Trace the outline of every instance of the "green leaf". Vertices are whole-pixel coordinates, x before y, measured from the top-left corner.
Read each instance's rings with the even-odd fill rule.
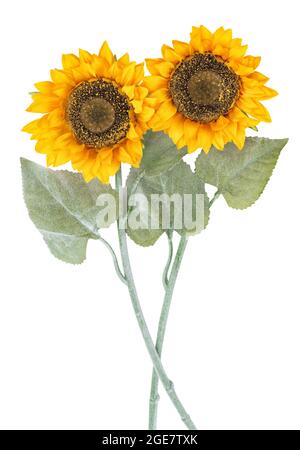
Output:
[[[144,135],[144,140],[143,157],[141,162],[140,169],[145,171],[146,176],[156,176],[167,171],[180,161],[187,152],[186,147],[180,150],[178,150],[172,140],[167,135],[162,132],[154,132],[150,130]]]
[[[170,169],[162,174],[155,176],[148,176],[140,177],[141,173],[141,169],[132,169],[127,180],[127,190],[130,195],[135,185],[134,191],[136,195],[142,194],[147,203],[139,202],[133,208],[129,208],[127,233],[132,240],[136,243],[143,246],[148,246],[153,245],[162,234],[168,229],[175,229],[178,233],[190,235],[201,232],[208,222],[209,214],[208,198],[204,189],[204,185],[184,161],[180,161]],[[184,214],[181,209],[175,208],[169,197],[164,197],[163,193],[169,196],[175,195],[174,199],[179,198],[181,203],[184,194],[189,194],[190,201],[185,203],[186,207],[186,216],[190,217],[194,223],[186,224],[184,220]],[[161,197],[160,207],[151,207],[151,200],[154,194]],[[131,217],[137,217],[140,224],[140,228],[133,228],[131,221]],[[202,194],[199,198],[200,204],[196,204],[196,194]],[[170,222],[166,213],[163,216],[163,211],[170,211]],[[153,227],[153,223],[159,225]],[[181,197],[176,197],[178,193]]]
[[[110,186],[101,184],[96,178],[89,183],[85,182],[81,174],[65,171],[56,171],[45,168],[27,159],[21,158],[24,198],[31,219],[39,230],[53,255],[65,262],[76,264],[83,262],[86,256],[86,247],[88,239],[98,239],[97,225],[96,221],[99,208],[96,204],[99,195],[108,193],[116,195]]]
[[[80,264],[85,260],[86,256],[86,249],[88,241],[88,237],[80,237],[69,235],[65,235],[60,233],[48,232],[42,232],[43,237],[51,253],[57,258],[65,262],[73,264]]]
[[[224,197],[228,205],[233,208],[240,209],[244,209],[250,206],[259,198],[271,176],[281,151],[287,143],[288,139],[247,138],[244,148],[240,151],[231,143],[226,145],[223,152],[212,148],[208,154],[201,152],[196,162],[196,174],[200,177],[203,182],[215,186]]]

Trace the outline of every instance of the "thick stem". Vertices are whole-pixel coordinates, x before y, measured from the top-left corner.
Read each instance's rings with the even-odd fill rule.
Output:
[[[156,343],[156,350],[159,356],[161,356],[169,312],[173,293],[179,270],[186,247],[187,243],[187,236],[182,236],[180,240],[167,285],[165,289],[165,295],[160,317],[157,334]],[[149,430],[156,430],[158,402],[159,400],[158,389],[159,379],[156,372],[153,369],[149,405]]]
[[[134,312],[146,346],[154,368],[158,376],[168,395],[183,421],[189,430],[194,430],[197,429],[183,406],[176,393],[173,384],[168,377],[162,364],[159,356],[155,348],[144,317],[138,297],[131,268],[127,245],[127,240],[125,228],[122,222],[123,218],[119,218],[118,223],[118,232],[120,249],[124,272]],[[120,194],[122,188],[122,180],[121,169],[116,175],[116,187]]]

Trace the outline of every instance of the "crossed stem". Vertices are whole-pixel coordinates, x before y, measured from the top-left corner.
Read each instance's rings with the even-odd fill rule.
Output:
[[[161,357],[165,334],[172,298],[178,274],[184,254],[187,244],[187,237],[183,235],[180,240],[175,258],[171,269],[170,276],[168,276],[169,270],[171,266],[173,253],[173,246],[172,231],[167,232],[169,247],[169,253],[165,269],[163,275],[163,283],[165,290],[165,294],[163,303],[157,332],[156,345],[156,350],[160,357]],[[158,392],[159,380],[154,368],[152,372],[151,388],[149,402],[149,430],[155,430],[157,426],[157,417],[158,403],[160,398]],[[209,203],[209,208],[211,208],[214,202],[220,197],[221,193],[218,189]]]
[[[177,395],[173,383],[168,377],[164,367],[161,362],[161,357],[164,340],[170,307],[173,293],[179,270],[187,244],[187,236],[182,234],[171,270],[169,275],[173,254],[173,248],[172,231],[167,231],[169,246],[169,253],[167,263],[163,273],[163,283],[165,290],[165,294],[159,322],[155,347],[144,317],[136,289],[131,267],[128,250],[126,233],[124,223],[127,219],[127,215],[124,217],[119,217],[117,222],[120,251],[124,273],[120,269],[117,258],[110,244],[99,235],[100,239],[111,253],[116,272],[121,281],[127,286],[136,318],[142,334],[143,339],[153,364],[153,368],[149,404],[149,430],[155,430],[157,423],[157,412],[159,399],[158,386],[160,380],[169,397],[187,428],[191,430],[197,429]],[[122,193],[122,174],[120,169],[115,178],[116,182],[116,188],[120,196]],[[221,194],[221,191],[216,191],[208,206],[211,207]]]
[[[169,277],[167,275],[168,269],[170,266],[173,250],[172,239],[172,235],[168,234],[169,244],[169,256],[166,267],[163,281],[165,289],[165,294],[162,308],[157,333],[156,344],[155,348],[160,358],[161,357],[164,340],[168,318],[172,297],[173,293],[179,270],[187,244],[187,238],[184,234],[180,240]],[[152,375],[151,388],[149,403],[149,430],[155,430],[157,422],[157,413],[159,398],[158,389],[159,379],[155,370],[153,369]]]
[[[125,284],[127,285],[132,304],[137,321],[143,337],[144,342],[148,351],[150,357],[157,377],[161,382],[175,408],[178,412],[182,420],[188,429],[192,430],[196,430],[196,427],[184,407],[175,391],[174,385],[168,376],[160,360],[160,356],[155,347],[153,342],[144,317],[137,293],[133,276],[128,252],[126,231],[123,222],[124,218],[120,217],[117,222],[118,230],[119,243],[124,274]],[[122,190],[122,179],[121,168],[116,175],[116,188],[120,194]]]

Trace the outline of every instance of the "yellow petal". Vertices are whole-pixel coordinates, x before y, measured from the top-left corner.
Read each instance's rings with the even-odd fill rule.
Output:
[[[77,67],[79,64],[79,58],[73,54],[66,54],[62,55],[62,64],[64,68],[64,69],[68,69]]]
[[[143,146],[141,140],[134,140],[136,141],[127,140],[125,143],[126,148],[128,153],[131,154],[133,160],[135,164],[139,163],[142,156],[142,152]]]
[[[165,60],[173,64],[178,64],[182,59],[182,57],[175,52],[172,48],[166,45],[163,45],[162,48],[162,54]]]
[[[49,112],[56,108],[58,105],[58,100],[59,99],[50,97],[51,98],[47,98],[34,101],[27,109],[28,112],[32,112],[45,113]]]
[[[45,140],[44,139],[39,141],[38,141],[35,146],[35,148],[36,152],[41,153],[47,153],[48,149],[50,148],[49,144],[50,143]]]
[[[179,143],[178,142],[182,137],[184,133],[184,120],[182,116],[178,113],[173,117],[172,122],[170,126],[167,130],[168,134],[175,144]]]
[[[167,102],[162,103],[157,112],[157,114],[159,117],[161,119],[165,121],[166,121],[176,114],[177,110],[176,106],[173,104],[172,100],[165,101]]]
[[[39,123],[40,119],[35,119],[37,120],[32,121],[26,125],[22,128],[22,131],[29,133],[36,133],[39,128]]]
[[[267,83],[265,82],[269,81],[269,78],[259,72],[254,72],[248,76],[248,78],[256,80],[262,83]]]
[[[72,156],[72,167],[76,170],[81,170],[85,162],[88,158],[88,152],[86,148],[84,146],[83,149],[81,152],[76,153],[76,155]]]
[[[257,103],[256,108],[252,110],[251,111],[251,115],[252,115],[257,119],[261,120],[261,121],[270,123],[272,120],[270,115],[268,111],[265,106],[258,102]]]
[[[70,154],[69,149],[65,148],[61,148],[56,154],[55,160],[52,164],[55,166],[63,165],[63,164],[67,163],[70,159]]]
[[[243,128],[238,128],[237,134],[236,135],[233,139],[233,141],[238,148],[238,149],[242,150],[245,144],[245,129]]]
[[[132,157],[125,147],[123,146],[119,146],[118,153],[118,155],[120,162],[131,164],[132,164]]]
[[[224,148],[225,143],[224,140],[224,135],[222,131],[217,131],[219,132],[214,132],[213,136],[213,140],[212,142],[215,147],[219,150],[223,150]]]
[[[198,139],[199,145],[207,154],[210,149],[212,144],[212,132],[210,129],[209,125],[201,125],[203,126],[199,127],[198,134]]]
[[[237,122],[230,122],[222,131],[227,141],[227,142],[232,140],[236,134],[237,132],[238,127]]]
[[[129,54],[127,53],[125,53],[122,57],[118,59],[118,63],[121,63],[123,65],[128,65],[130,63]]]
[[[89,52],[82,49],[79,49],[79,57],[80,61],[81,61],[88,64],[92,61],[92,56]]]
[[[48,167],[53,165],[55,161],[55,154],[51,153],[52,154],[47,154],[46,158],[46,162],[47,166]]]
[[[91,64],[96,76],[101,77],[108,77],[109,73],[109,70],[112,65],[109,64],[105,58],[97,56],[94,56],[93,59],[92,64]]]
[[[260,100],[265,100],[270,99],[278,95],[278,92],[275,90],[266,86],[262,86],[262,95],[260,96]]]
[[[202,53],[203,52],[211,50],[211,45],[212,35],[210,31],[205,27],[203,26],[198,27],[194,27],[192,28],[191,37],[191,44],[194,49]]]
[[[131,63],[131,64],[124,68],[121,78],[121,83],[124,85],[129,85],[134,83],[135,71],[135,63]]]
[[[141,100],[132,100],[132,102],[131,103],[134,109],[134,111],[137,115],[137,113],[141,113],[143,108],[143,101]]]
[[[222,116],[220,116],[216,121],[211,123],[210,126],[212,130],[213,131],[217,132],[223,129],[228,125],[229,121],[226,117]]]
[[[231,48],[229,52],[229,57],[234,59],[238,59],[243,57],[247,51],[248,46],[246,44],[245,46],[235,47],[236,48]]]
[[[139,83],[143,80],[144,76],[144,64],[142,63],[135,65],[135,68],[134,83],[138,84]]]
[[[218,41],[219,43],[221,37],[225,31],[224,28],[225,27],[220,27],[213,33],[212,38],[212,43],[214,47]]]
[[[208,40],[212,39],[212,34],[205,26],[201,25],[199,29],[199,32],[202,40]]]
[[[104,42],[99,52],[99,56],[103,57],[109,64],[112,64],[114,61],[114,56],[107,42],[108,41],[104,41]]]
[[[237,75],[244,76],[249,75],[254,72],[260,63],[261,59],[260,57],[255,57],[248,55],[250,56],[243,57],[240,61],[240,62],[241,63],[235,64],[233,60],[230,64],[234,70]]]
[[[73,83],[72,79],[70,77],[67,73],[62,70],[55,69],[50,71],[51,77],[54,83],[60,83],[72,85]]]
[[[144,105],[142,109],[142,111],[139,115],[139,120],[144,121],[142,122],[147,122],[153,117],[154,113],[154,109],[150,107]]]
[[[170,93],[169,89],[165,88],[161,88],[161,89],[156,90],[153,94],[158,100],[163,101],[169,100],[171,97],[170,98]]]
[[[158,69],[157,70],[157,65],[162,62],[163,62],[163,59],[161,58],[146,58],[145,61],[147,67],[149,71],[152,75],[160,75]]]
[[[218,41],[218,45],[219,44],[226,47],[226,46],[228,47],[232,39],[232,30],[230,29],[226,30],[224,32],[220,37]]]
[[[43,93],[47,94],[52,93],[54,87],[54,83],[49,81],[44,81],[46,82],[39,82],[34,84],[35,87],[42,93]]]
[[[72,142],[73,136],[70,132],[69,132],[61,134],[55,141],[55,144],[61,146],[62,144],[65,145],[71,140]]]
[[[151,107],[152,108],[158,109],[157,108],[161,102],[156,98],[152,98],[148,97],[144,99],[144,104]]]
[[[64,118],[65,113],[63,109],[62,111],[61,108],[56,108],[48,114],[48,118],[47,119],[50,127],[61,127],[62,125],[65,121],[65,116]]]
[[[245,57],[244,57],[241,62],[242,64],[250,67],[254,69],[255,70],[259,65],[261,61],[261,57],[256,57],[249,55]]]
[[[197,135],[199,127],[199,124],[188,119],[185,119],[184,124],[184,134],[187,140],[191,140],[195,138]]]
[[[214,54],[222,57],[225,61],[227,60],[229,56],[229,52],[228,48],[225,47],[219,44],[217,44],[214,50]]]
[[[190,45],[184,42],[183,42],[175,40],[172,41],[175,52],[179,55],[183,57],[189,56],[191,52]]]
[[[129,85],[125,86],[124,85],[121,89],[123,93],[124,92],[127,95],[129,99],[133,99],[135,96],[135,86],[133,85],[127,86]]]
[[[135,87],[135,98],[139,99],[141,100],[146,98],[148,94],[148,89],[142,86],[137,86],[139,87]]]
[[[130,126],[130,128],[127,134],[127,138],[131,140],[135,140],[139,138],[139,136],[134,127],[132,123]]]
[[[238,38],[233,38],[230,43],[230,48],[232,48],[241,47],[242,45],[242,39]]]
[[[172,63],[168,62],[163,62],[159,64],[156,67],[158,71],[159,72],[157,73],[165,78],[169,78],[171,74],[174,69],[174,65]]]
[[[176,144],[177,149],[181,149],[187,145],[186,140],[185,142],[185,138],[183,135],[178,141]]]
[[[243,95],[242,94],[236,103],[236,104],[241,110],[247,113],[251,111],[254,108],[256,108],[257,104],[255,100],[251,97]],[[234,115],[234,117],[235,115],[238,121],[239,119],[239,114],[240,114],[238,110],[235,110]]]
[[[162,77],[158,76],[150,76],[145,78],[143,83],[145,87],[149,89],[150,92],[152,92],[158,89],[162,88],[166,88],[168,85],[168,83],[166,79]]]

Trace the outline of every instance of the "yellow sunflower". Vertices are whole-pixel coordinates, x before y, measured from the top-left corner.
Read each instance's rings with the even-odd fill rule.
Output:
[[[155,99],[148,98],[148,89],[141,85],[144,77],[144,65],[130,62],[128,53],[116,60],[106,41],[97,56],[81,49],[78,56],[67,54],[62,57],[62,70],[51,70],[51,80],[34,84],[38,91],[32,94],[33,102],[27,111],[41,113],[45,115],[25,126],[23,130],[32,134],[32,139],[37,140],[36,151],[47,155],[47,165],[58,166],[71,160],[73,168],[81,172],[87,182],[96,176],[105,184],[118,170],[122,161],[138,168],[142,155],[142,137],[147,127],[147,123],[154,113]]]
[[[266,108],[262,105],[261,101],[269,99],[277,95],[277,91],[265,86],[268,78],[256,71],[261,59],[260,57],[246,56],[247,46],[242,44],[242,39],[233,39],[231,29],[226,30],[222,27],[212,33],[203,26],[192,28],[190,43],[173,41],[173,47],[162,45],[162,58],[146,60],[147,67],[152,75],[145,78],[144,85],[150,90],[150,97],[157,101],[156,112],[149,123],[154,131],[165,131],[179,148],[187,145],[189,153],[201,147],[207,153],[213,144],[217,149],[222,150],[227,142],[232,141],[239,149],[243,148],[245,141],[245,130],[249,127],[255,127],[260,121],[271,122],[271,118]]]

